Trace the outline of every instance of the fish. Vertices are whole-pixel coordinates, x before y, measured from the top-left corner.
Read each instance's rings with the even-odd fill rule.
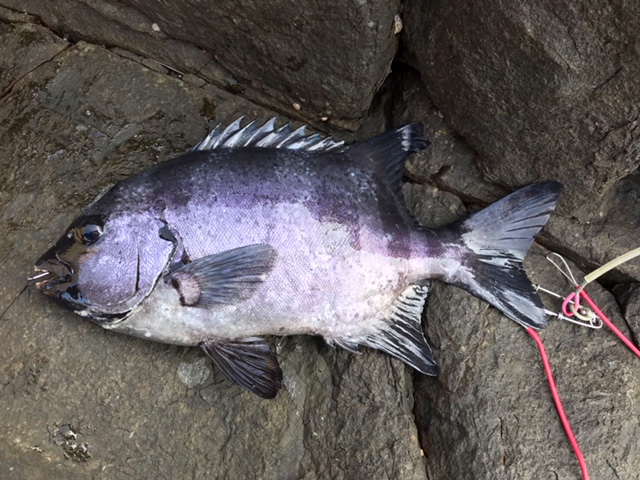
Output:
[[[282,369],[265,336],[313,335],[322,337],[329,345],[360,354],[366,347],[381,351],[427,375],[438,374],[436,358],[424,335],[421,320],[431,281],[438,280],[466,289],[524,327],[545,328],[545,309],[522,263],[536,235],[549,219],[564,186],[556,180],[528,185],[464,219],[434,230],[421,225],[407,209],[401,190],[405,159],[431,145],[422,124],[414,123],[393,129],[360,143],[348,144],[286,124],[277,128],[275,119],[243,123],[242,117],[226,127],[218,126],[194,149],[123,180],[102,193],[70,224],[58,241],[35,262],[30,280],[41,293],[106,329],[162,343],[200,348],[230,381],[263,398],[274,398],[284,386]]]

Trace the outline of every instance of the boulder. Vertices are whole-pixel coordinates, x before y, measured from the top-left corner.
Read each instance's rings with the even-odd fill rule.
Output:
[[[232,385],[196,349],[155,344],[105,331],[56,305],[26,285],[26,276],[35,260],[99,191],[119,180],[192,147],[218,122],[226,123],[242,115],[264,119],[275,114],[255,103],[283,106],[292,89],[268,98],[263,92],[273,87],[243,81],[214,61],[212,54],[179,37],[183,12],[173,11],[173,2],[157,3],[173,16],[170,22],[144,10],[144,2],[81,1],[56,3],[0,0],[0,4],[41,12],[39,19],[0,7],[0,32],[0,201],[0,327],[4,345],[0,353],[0,406],[7,416],[0,426],[0,478],[196,478],[333,479],[369,478],[448,479],[577,478],[579,470],[554,409],[535,345],[522,329],[479,300],[456,288],[433,282],[424,324],[442,368],[439,379],[423,377],[379,352],[367,351],[361,356],[330,348],[314,338],[271,339],[282,365],[287,388],[273,401],[264,401]],[[555,176],[555,167],[511,163],[528,171],[498,178],[489,168],[501,150],[489,151],[451,127],[452,120],[443,103],[429,98],[430,85],[415,53],[420,8],[409,1],[402,17],[410,27],[408,58],[419,71],[398,61],[364,117],[354,109],[344,121],[320,123],[323,127],[364,125],[356,135],[337,134],[340,139],[366,138],[390,127],[414,121],[426,123],[433,146],[409,158],[404,190],[408,205],[424,225],[443,225],[506,195],[522,182]],[[594,478],[633,478],[638,470],[638,361],[606,330],[592,331],[554,320],[542,334],[571,420]],[[636,245],[640,220],[637,214],[638,171],[634,169],[572,213],[584,178],[565,178],[568,198],[539,238],[544,246],[564,253],[588,269]],[[607,287],[613,286],[625,319],[638,336],[638,260],[605,279]],[[568,294],[570,286],[544,258],[547,251],[536,246],[527,263],[534,280],[557,292]],[[600,285],[591,285],[588,292],[628,335],[619,307]],[[449,28],[474,20],[451,15]],[[53,34],[37,22],[53,26],[68,39]],[[299,119],[313,110],[289,110]],[[510,136],[508,121],[495,125]],[[81,37],[110,46],[75,42]],[[556,142],[563,159],[569,146]],[[557,301],[546,296],[550,309],[557,310]],[[276,41],[261,31],[259,42]],[[322,98],[314,91],[310,106]],[[333,92],[332,101],[348,100]],[[331,53],[342,62],[342,50]],[[505,90],[503,105],[511,107]]]
[[[465,0],[458,2],[408,0],[405,5],[403,38],[409,63],[419,71],[430,97],[447,122],[478,154],[477,161],[486,179],[513,189],[535,181],[555,178],[568,186],[559,207],[560,215],[550,223],[545,241],[563,244],[584,269],[592,269],[637,246],[640,219],[636,203],[620,195],[634,182],[640,162],[640,103],[640,51],[637,36],[640,25],[640,9],[636,3],[626,3],[615,7],[608,2],[598,1],[583,9],[570,0],[536,5],[520,0],[497,5],[493,2]],[[640,280],[640,262],[625,264],[614,281]]]
[[[352,129],[357,127],[368,108],[375,93],[388,74],[398,44],[394,20],[400,8],[400,0],[376,0],[368,2],[326,2],[322,0],[286,1],[233,0],[224,2],[124,0],[60,0],[52,3],[35,0],[0,0],[0,6],[35,15],[47,26],[75,40],[82,39],[112,47],[121,47],[159,62],[180,74],[195,74],[222,87],[301,118],[318,122],[327,121]]]
[[[416,405],[414,409],[431,479],[466,479],[579,478],[580,470],[558,418],[534,342],[520,327],[480,300],[456,287],[434,283],[425,312],[425,330],[434,345],[441,370],[438,378],[417,376],[414,384]],[[542,333],[567,413],[584,453],[593,478],[633,478],[640,467],[638,451],[634,437],[640,433],[640,411],[636,399],[640,391],[640,361],[605,328],[594,331],[557,320],[550,320],[549,326]],[[422,224],[430,226],[446,224],[505,195],[509,190],[488,181],[478,165],[479,155],[445,123],[441,113],[431,102],[419,74],[403,66],[393,73],[391,116],[394,124],[420,120],[426,125],[433,144],[431,148],[411,157],[407,165],[405,191],[407,201]],[[598,284],[588,286],[588,292],[628,337],[630,327],[637,332],[640,297],[637,286],[626,290],[618,296],[624,308],[625,322],[613,297]],[[551,291],[564,295],[570,294],[571,286],[544,256],[550,252],[536,245],[527,258],[527,269],[534,281]],[[555,212],[539,239],[555,250],[578,256],[576,239],[567,234],[557,237],[549,234],[564,217]],[[617,201],[633,204],[638,187],[627,184]],[[589,242],[605,242],[606,236],[598,236],[588,229],[591,236],[580,239],[579,247],[587,249]],[[540,293],[550,311],[559,312],[560,303],[555,297]],[[618,208],[619,215],[632,215],[638,211]],[[571,262],[574,275],[581,279],[582,272]],[[613,211],[616,203],[606,203]],[[633,223],[626,226],[633,232]]]

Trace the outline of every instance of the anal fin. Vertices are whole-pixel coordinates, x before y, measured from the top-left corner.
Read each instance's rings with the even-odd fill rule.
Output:
[[[382,351],[427,375],[437,375],[438,369],[432,350],[424,336],[421,325],[421,315],[428,292],[428,287],[420,285],[412,285],[403,291],[395,302],[389,315],[383,322],[385,326],[376,333],[361,337],[350,338],[330,339],[330,342],[352,351],[358,352],[358,344]]]
[[[239,340],[218,340],[202,342],[199,345],[204,352],[232,383],[236,384],[263,398],[270,399],[275,397],[278,390],[282,388],[282,372],[276,357],[266,342],[262,338],[253,337]]]

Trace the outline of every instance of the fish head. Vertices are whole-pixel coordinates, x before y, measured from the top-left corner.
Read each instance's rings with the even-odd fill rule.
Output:
[[[87,317],[104,326],[121,320],[153,290],[156,282],[170,262],[176,248],[176,238],[167,233],[166,222],[140,212],[136,214],[126,213],[108,215],[96,214],[83,215],[74,220],[56,244],[36,261],[30,280],[45,295],[71,309],[81,316]]]

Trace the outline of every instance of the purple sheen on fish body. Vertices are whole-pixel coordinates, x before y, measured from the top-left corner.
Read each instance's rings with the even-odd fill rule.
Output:
[[[403,162],[410,153],[427,147],[423,126],[413,124],[382,134],[364,143],[348,147],[286,128],[276,130],[272,121],[261,126],[236,122],[223,130],[217,129],[195,150],[120,182],[91,204],[53,248],[36,262],[36,270],[50,273],[37,287],[108,329],[161,342],[180,345],[198,345],[236,383],[268,399],[280,388],[282,376],[276,359],[260,336],[308,334],[323,336],[328,342],[357,352],[360,345],[379,349],[427,374],[436,374],[435,360],[421,330],[421,313],[427,294],[426,279],[441,279],[468,289],[523,325],[544,327],[544,309],[521,265],[524,255],[551,212],[562,187],[552,182],[530,186],[464,221],[436,231],[419,226],[406,211],[400,188]],[[64,281],[52,281],[51,261],[70,266]],[[86,223],[97,218],[103,223],[94,228]],[[519,229],[518,238],[508,233]]]

